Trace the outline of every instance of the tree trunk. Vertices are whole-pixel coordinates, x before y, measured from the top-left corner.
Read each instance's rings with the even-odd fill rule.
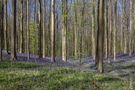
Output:
[[[46,0],[44,0],[44,8],[43,19],[42,24],[43,22],[43,40],[42,38],[43,42],[43,58],[45,58],[46,54],[45,50],[46,52],[46,41],[45,36],[46,32],[45,27],[45,21],[46,9]]]
[[[115,0],[114,3],[114,25],[113,38],[113,59],[116,60],[116,35],[117,23],[116,25],[117,21],[116,23],[117,17],[117,1]]]
[[[42,38],[43,24],[43,15],[42,11],[43,13],[42,6],[42,0],[39,0],[39,5],[40,9],[39,14],[39,25],[38,38],[38,52],[39,58],[42,58],[43,54],[42,53]]]
[[[3,4],[3,0],[1,1],[0,2],[0,62],[2,59],[2,29],[3,31],[2,26],[2,17],[3,13],[2,8]]]
[[[21,33],[20,38],[20,48],[19,52],[22,53],[23,51],[23,0],[21,0],[21,12],[20,19],[21,17],[20,24],[20,35]]]
[[[75,22],[74,29],[74,56],[76,60],[78,57],[78,50],[77,52],[78,44],[77,46],[78,38],[78,32],[77,28],[78,30],[77,26],[78,22],[77,24],[78,20],[77,13],[77,5],[75,4],[78,4],[78,0],[76,0],[76,3],[75,0],[74,1],[74,12],[75,10],[74,17],[75,18],[74,21],[75,19],[74,24]]]
[[[29,48],[30,44],[29,29],[29,0],[27,0],[27,2],[25,3],[27,3],[26,7],[26,11],[27,21],[26,26],[27,24],[26,28],[27,36],[27,43],[26,41],[27,45],[27,49],[26,47],[27,53],[27,60],[31,59],[30,58],[30,46]]]
[[[67,5],[67,0],[62,0],[62,60],[66,62],[67,60],[66,52],[67,52],[66,38],[67,26],[67,20],[66,22],[67,18],[67,7],[66,3]]]
[[[103,60],[104,56],[103,52],[104,40],[104,0],[99,0],[98,3],[98,17],[97,15],[98,19],[98,27],[97,36],[97,40],[96,55],[96,59],[98,63],[97,64],[97,71],[101,73],[103,73]]]
[[[55,62],[55,0],[51,0],[51,28],[50,26],[51,32],[51,61],[54,62]]]
[[[94,34],[95,30],[95,21],[94,17],[95,11],[95,4],[94,0],[91,2],[93,2],[92,11],[92,15],[91,13],[92,17],[91,15],[92,21],[92,54],[94,60],[95,58],[95,32]]]
[[[17,11],[16,8],[17,4],[16,3],[17,0],[13,0],[13,16],[14,18],[13,23],[13,27],[15,28],[12,29],[11,36],[11,60],[16,60],[17,59],[16,54],[16,15],[17,17],[16,12]]]
[[[133,9],[132,0],[130,0],[130,29],[129,34],[130,32],[129,39],[129,56],[133,55],[132,54],[132,24],[133,26],[132,17],[133,17],[132,14],[133,14],[132,11],[133,11],[132,7]]]

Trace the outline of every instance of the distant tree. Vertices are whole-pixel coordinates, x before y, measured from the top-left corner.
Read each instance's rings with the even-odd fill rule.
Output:
[[[74,25],[75,23],[74,28],[74,56],[76,60],[78,56],[77,49],[78,51],[78,44],[77,46],[78,38],[78,27],[77,26],[78,22],[77,9],[78,0],[74,0]]]
[[[116,20],[117,22],[117,0],[114,0],[114,9],[113,13],[114,11],[113,17],[114,15],[113,26],[113,57],[115,61],[116,59],[116,34],[117,24]]]
[[[54,62],[55,62],[55,0],[51,0],[51,27],[50,25],[51,33],[51,61]]]
[[[23,1],[25,0],[20,0],[21,4],[20,13],[20,48],[19,52],[22,53],[23,53]]]
[[[16,15],[17,17],[16,12],[17,0],[12,0],[13,2],[13,18],[14,16],[13,21],[13,27],[15,28],[12,29],[11,36],[11,60],[16,60],[17,59],[16,52]]]
[[[5,14],[6,12],[5,19],[6,24],[5,22],[6,26],[5,24],[6,27],[5,28],[6,34],[6,39],[5,37],[6,41],[5,44],[7,45],[5,45],[7,53],[9,53],[10,49],[9,51],[9,40],[10,42],[9,33],[10,35],[9,30],[8,17],[8,2],[10,1],[6,0],[5,1]]]
[[[39,58],[42,58],[43,54],[42,53],[42,37],[43,33],[42,35],[43,31],[43,13],[42,4],[42,0],[39,0],[39,24],[38,37],[38,52]]]
[[[112,54],[112,41],[113,37],[112,32],[113,32],[112,27],[113,16],[113,12],[112,7],[113,9],[112,0],[109,0],[109,10],[108,8],[109,12],[108,10],[109,16],[109,26],[108,24],[109,28],[109,31],[108,36],[109,34],[108,47],[109,50],[108,51],[108,56],[111,56]]]
[[[4,5],[3,9],[4,7],[4,49],[7,50],[7,18],[6,20],[7,13],[7,9],[6,11],[7,5],[7,0],[4,0],[3,5]]]
[[[27,49],[26,47],[27,53],[27,60],[31,59],[30,58],[30,36],[29,31],[30,33],[29,28],[29,0],[27,0],[26,5],[26,18],[27,16],[26,21],[27,19],[26,26],[26,30],[27,36],[26,34],[27,38],[27,47],[26,45]]]
[[[92,12],[91,16],[92,20],[92,36],[91,34],[92,38],[92,51],[91,49],[92,53],[93,59],[95,59],[95,32],[94,34],[95,28],[95,15],[94,17],[95,11],[95,0],[92,0]]]
[[[132,40],[133,42],[132,38],[133,34],[132,35],[133,31],[133,0],[130,0],[130,17],[129,15],[130,19],[130,22],[129,31],[130,29],[129,34],[130,32],[129,37],[129,54],[131,57],[132,53],[132,48],[133,50],[132,45]]]
[[[46,54],[46,35],[45,37],[46,33],[46,30],[45,17],[47,15],[46,12],[46,0],[44,0],[44,5],[42,3],[42,8],[44,7],[44,9],[42,9],[42,17],[43,18],[42,21],[43,25],[42,23],[42,27],[43,31],[42,29],[43,33],[42,35],[42,39],[43,43],[42,41],[43,45],[43,58],[45,58]]]
[[[2,8],[3,4],[3,0],[0,0],[0,60],[2,60],[2,17],[3,13]]]
[[[67,46],[66,42],[67,38],[66,40],[67,34],[67,0],[62,0],[62,60],[66,62],[67,60],[67,55],[66,57],[67,50]]]

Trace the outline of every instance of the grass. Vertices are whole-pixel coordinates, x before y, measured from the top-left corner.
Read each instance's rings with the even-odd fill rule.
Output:
[[[25,69],[23,68],[27,69],[39,67],[39,65],[32,63],[21,62],[17,62],[5,61],[1,61],[0,64],[0,69],[9,68],[18,68]]]
[[[129,87],[129,82],[125,80],[123,80],[119,78],[108,76],[103,74],[99,74],[92,72],[83,72],[78,70],[67,68],[63,68],[51,69],[46,67],[42,67],[36,64],[31,63],[27,63],[19,62],[13,63],[9,61],[4,61],[0,62],[0,90],[130,90]]]

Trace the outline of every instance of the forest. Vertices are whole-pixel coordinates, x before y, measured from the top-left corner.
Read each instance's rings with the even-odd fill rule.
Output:
[[[0,0],[0,90],[135,90],[135,0]]]

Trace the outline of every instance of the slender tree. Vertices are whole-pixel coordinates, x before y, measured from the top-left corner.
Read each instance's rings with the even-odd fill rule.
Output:
[[[2,8],[3,0],[0,0],[0,60],[2,60],[2,13],[3,15]]]
[[[4,3],[3,5],[5,6],[3,6],[4,10],[4,49],[7,50],[7,25],[6,27],[7,23],[6,21],[8,21],[6,19],[6,14],[7,16],[6,12],[7,14],[6,10],[7,11],[6,9],[7,5],[6,4],[7,0],[4,0],[3,4]]]
[[[26,41],[27,45],[26,47],[28,48],[26,48],[27,54],[27,60],[31,59],[30,58],[30,44],[29,46],[30,42],[30,38],[29,35],[30,37],[29,32],[29,0],[27,0],[26,5],[26,21],[27,19],[26,26],[26,30],[27,36],[26,34],[27,38],[27,43]]]
[[[113,39],[112,34],[112,30],[113,32],[112,27],[112,23],[113,19],[112,16],[113,18],[112,13],[112,0],[109,0],[109,31],[108,36],[109,34],[109,38],[108,42],[109,40],[108,45],[108,50],[109,48],[108,52],[110,57],[112,54],[112,37]]]
[[[44,0],[44,6],[43,4],[44,10],[45,11],[42,10],[43,17],[42,15],[43,19],[42,20],[43,26],[42,24],[43,28],[42,26],[43,30],[43,38],[42,36],[43,40],[42,38],[43,44],[43,58],[45,58],[46,54],[46,39],[45,34],[46,36],[46,32],[45,28],[46,30],[45,25],[46,27],[45,21],[46,9],[46,0]]]
[[[9,32],[8,34],[9,30],[8,26],[9,28],[8,19],[8,0],[5,0],[5,4],[6,6],[5,7],[6,11],[5,9],[6,15],[5,14],[6,22],[6,37],[7,41],[6,39],[6,45],[7,53],[9,53],[9,41],[10,37],[9,39]]]
[[[38,49],[39,58],[42,58],[42,54],[43,56],[42,51],[42,38],[43,24],[43,15],[42,4],[42,0],[39,0],[39,5],[40,9],[39,14],[39,27],[38,38],[39,36],[38,40],[39,44],[38,42],[39,46],[38,44],[39,51]]]
[[[116,59],[116,34],[117,24],[116,19],[117,21],[117,0],[115,0],[114,3],[114,12],[113,17],[114,15],[113,26],[114,29],[113,30],[113,57],[115,61]]]
[[[11,36],[11,60],[16,60],[17,59],[16,52],[16,15],[17,17],[16,13],[16,9],[17,3],[16,5],[17,0],[12,0],[13,2],[13,18],[14,16],[13,24],[14,28],[12,29]]]
[[[21,33],[20,38],[20,51],[18,52],[22,53],[23,51],[23,1],[25,0],[21,0],[21,4],[20,15],[20,35]]]
[[[134,1],[130,0],[130,25],[129,30],[130,28],[129,34],[130,32],[129,37],[129,54],[131,57],[132,53],[132,31],[133,25],[132,27],[133,24],[133,20],[132,22],[133,17],[132,19],[133,15],[132,17],[133,13],[133,6],[132,2]]]
[[[50,26],[51,32],[51,61],[54,62],[55,62],[55,0],[51,0],[51,28]]]
[[[67,0],[62,0],[62,59],[63,61],[67,61],[66,53],[67,51],[66,42],[66,38],[67,34],[66,36],[67,30]]]
[[[75,17],[74,21],[75,25],[74,26],[74,56],[76,60],[78,56],[78,54],[77,49],[78,51],[77,47],[78,49],[77,41],[78,43],[78,30],[77,25],[78,23],[76,22],[78,22],[77,9],[78,0],[74,0],[74,19]]]
[[[91,34],[92,38],[92,54],[94,60],[95,58],[95,38],[94,34],[95,36],[94,30],[95,32],[95,21],[94,17],[95,11],[95,0],[92,0],[92,12],[91,16],[92,20],[92,36]]]

